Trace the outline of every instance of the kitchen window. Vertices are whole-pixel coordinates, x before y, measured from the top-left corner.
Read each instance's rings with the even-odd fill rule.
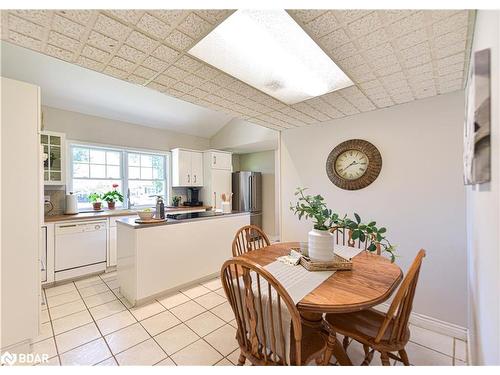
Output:
[[[167,159],[165,154],[152,153],[141,151],[100,147],[75,143],[70,145],[70,166],[71,184],[69,188],[78,196],[78,209],[91,209],[91,204],[88,197],[92,192],[104,193],[113,189],[113,185],[119,185],[115,188],[124,195],[124,202],[116,202],[116,207],[128,207],[128,196],[133,207],[140,206],[153,206],[157,195],[161,195],[167,200],[167,186],[166,163]],[[104,202],[103,207],[107,207]]]

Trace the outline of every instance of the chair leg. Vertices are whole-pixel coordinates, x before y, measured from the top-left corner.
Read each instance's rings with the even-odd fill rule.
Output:
[[[406,353],[405,349],[401,349],[403,350],[399,350],[398,352],[402,361],[405,366],[410,366],[410,364],[407,353]]]
[[[373,358],[374,352],[375,352],[374,350],[370,350],[368,346],[368,352],[365,351],[365,358],[361,365],[362,366],[368,366],[371,362]]]
[[[343,347],[345,351],[346,349],[346,352],[349,345],[349,338],[348,336],[344,336],[343,343]]]
[[[389,356],[388,356],[387,352],[381,352],[381,361],[383,366],[390,366]]]
[[[364,344],[363,343],[363,347],[365,355],[365,356],[368,355],[369,351],[370,351],[370,347],[368,345]]]
[[[241,352],[238,360],[238,366],[243,366],[245,363],[246,362],[246,358],[244,354],[242,353]]]

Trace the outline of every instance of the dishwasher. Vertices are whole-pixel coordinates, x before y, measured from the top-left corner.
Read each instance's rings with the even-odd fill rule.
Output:
[[[105,220],[71,223],[63,223],[55,225],[55,280],[57,281],[81,276],[105,270],[106,266],[107,242],[107,221]]]

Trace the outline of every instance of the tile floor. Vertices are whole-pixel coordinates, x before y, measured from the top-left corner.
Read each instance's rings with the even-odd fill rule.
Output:
[[[47,353],[50,358],[46,365],[232,365],[237,363],[239,351],[235,338],[236,326],[231,308],[227,302],[218,278],[178,292],[140,307],[131,307],[120,294],[115,271],[43,290],[47,302],[42,311],[43,321],[41,333],[32,345],[33,353]],[[412,338],[407,350],[411,363],[417,365],[466,365],[466,342],[414,326],[412,326]],[[354,364],[360,364],[363,359],[362,346],[354,342],[349,346],[348,353]],[[377,354],[371,364],[381,364]]]

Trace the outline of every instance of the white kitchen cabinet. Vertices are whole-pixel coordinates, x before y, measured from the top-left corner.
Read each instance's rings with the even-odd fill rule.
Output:
[[[44,185],[65,185],[65,156],[66,152],[65,145],[65,134],[55,132],[43,131],[40,135],[40,139],[44,155]]]
[[[109,218],[108,229],[108,240],[107,263],[107,267],[113,267],[117,265],[117,237],[116,220],[124,218],[138,218],[138,215],[133,215],[129,216],[118,216]]]
[[[207,157],[210,158],[210,162],[211,168],[216,169],[227,170],[232,171],[232,154],[228,152],[217,151],[213,150],[210,150],[206,152]]]
[[[222,209],[221,203],[222,199],[221,197],[224,192],[228,196],[232,191],[232,181],[231,177],[232,171],[231,163],[232,157],[232,153],[212,150],[210,150],[203,153],[204,167],[204,178],[205,184],[203,188],[200,192],[202,201],[207,205],[210,205],[216,209]],[[229,160],[229,165],[227,165],[227,160]]]
[[[39,335],[39,323],[41,306],[40,263],[39,254],[43,213],[42,165],[40,141],[40,118],[41,114],[40,95],[40,88],[31,84],[1,77],[0,81],[1,93],[1,121],[0,158],[2,179],[0,191],[1,209],[1,259],[0,272],[1,276],[0,337],[0,353],[6,351],[27,353],[30,340]]]
[[[172,150],[172,187],[190,187],[192,186],[199,187],[203,186],[203,154],[198,151],[177,148],[177,149]]]

